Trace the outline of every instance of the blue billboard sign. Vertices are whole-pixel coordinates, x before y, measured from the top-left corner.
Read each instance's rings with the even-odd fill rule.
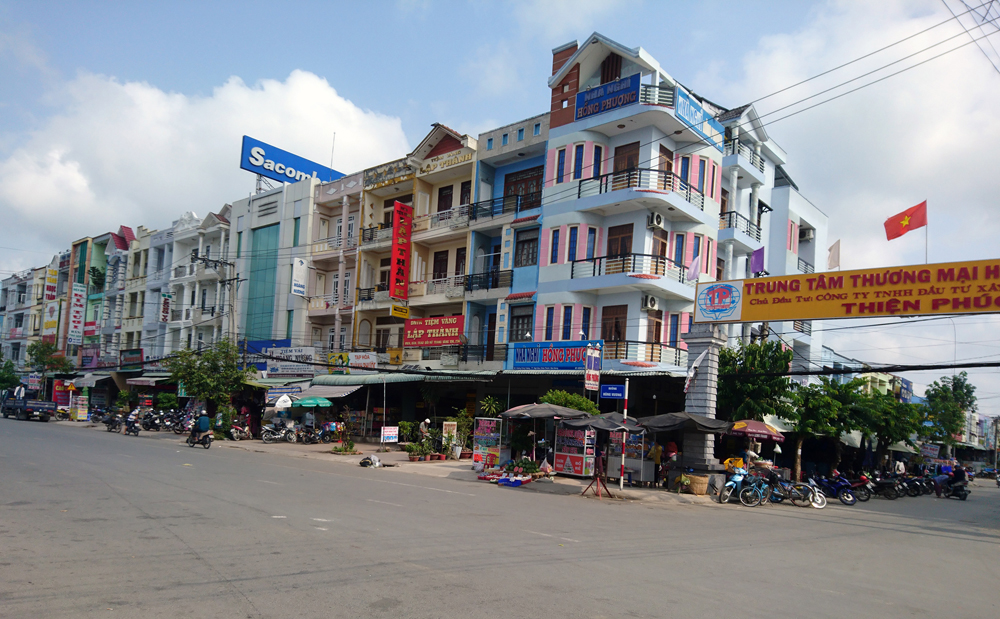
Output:
[[[586,352],[588,344],[603,346],[603,340],[588,341],[524,343],[513,343],[513,369],[553,369],[576,370],[584,371],[586,367]]]
[[[702,107],[680,88],[676,88],[676,117],[688,124],[692,130],[718,149],[723,150],[724,129],[722,125],[705,111]]]
[[[240,168],[279,182],[296,182],[310,178],[316,178],[322,181],[327,182],[341,178],[343,174],[334,170],[247,136],[243,136]]]
[[[620,399],[624,400],[625,396],[625,392],[624,385],[606,385],[602,384],[600,391],[600,398],[605,399]]]
[[[639,99],[640,79],[641,74],[637,73],[633,75],[589,89],[576,95],[576,109],[575,120],[580,120],[598,114],[638,103]]]

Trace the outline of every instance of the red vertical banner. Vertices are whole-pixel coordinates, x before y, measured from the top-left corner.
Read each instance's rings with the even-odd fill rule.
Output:
[[[394,218],[391,263],[391,274],[389,280],[389,297],[407,301],[410,270],[411,238],[413,211],[412,207],[398,201],[394,202]]]

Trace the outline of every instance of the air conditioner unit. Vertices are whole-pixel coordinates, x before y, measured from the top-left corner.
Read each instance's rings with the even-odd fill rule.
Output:
[[[650,295],[643,295],[641,309],[645,311],[658,310],[658,304],[657,300],[654,296]]]
[[[658,213],[652,213],[647,216],[647,228],[652,229],[664,229],[664,220],[662,214]]]
[[[804,228],[799,230],[799,241],[801,242],[814,240],[815,236],[815,229],[809,228]]]

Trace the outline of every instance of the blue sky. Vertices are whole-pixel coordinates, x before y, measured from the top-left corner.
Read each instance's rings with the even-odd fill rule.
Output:
[[[1000,142],[1000,76],[985,56],[1000,64],[1000,40],[970,45],[963,25],[978,35],[997,33],[996,27],[948,18],[965,10],[958,0],[941,0],[697,2],[527,0],[506,2],[435,2],[414,0],[332,3],[178,2],[160,3],[0,2],[0,202],[0,248],[0,274],[41,264],[77,238],[126,225],[162,228],[189,209],[201,216],[249,193],[254,177],[237,168],[240,138],[244,133],[316,161],[328,162],[333,134],[338,134],[333,167],[347,173],[399,157],[414,147],[436,121],[473,135],[547,110],[552,48],[597,31],[627,46],[643,46],[674,78],[720,105],[735,106],[776,91],[938,24],[944,25],[840,71],[755,104],[762,115],[915,53],[919,55],[768,118],[773,119],[953,48],[946,56],[766,127],[769,135],[789,153],[787,168],[805,196],[830,216],[830,240],[841,238],[844,269],[922,263],[924,250],[921,233],[886,242],[881,222],[926,198],[930,206],[931,262],[995,257],[1000,221],[996,216],[996,144]],[[981,316],[917,325],[829,333],[826,341],[843,353],[874,362],[899,363],[1000,358],[996,317]],[[1000,373],[979,369],[972,374],[987,398],[1000,398]],[[919,386],[937,375],[912,375]]]

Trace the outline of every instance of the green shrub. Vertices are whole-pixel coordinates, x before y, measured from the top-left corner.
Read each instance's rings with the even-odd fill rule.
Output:
[[[545,403],[561,406],[581,411],[594,415],[600,414],[599,408],[592,401],[581,395],[571,393],[561,390],[550,390],[538,401]]]

